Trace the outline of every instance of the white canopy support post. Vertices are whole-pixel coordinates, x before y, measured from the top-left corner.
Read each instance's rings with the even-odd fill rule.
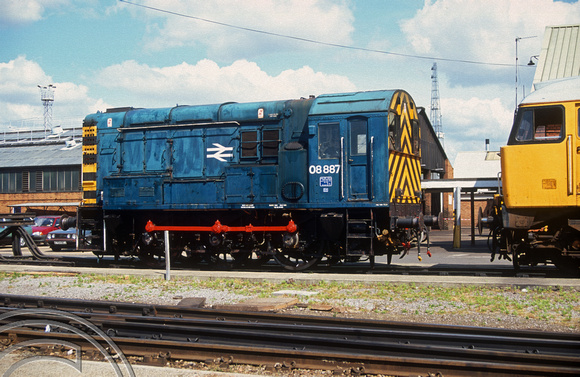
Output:
[[[453,249],[461,249],[461,187],[458,186],[454,188],[454,213],[453,242]]]
[[[165,261],[166,267],[165,280],[168,281],[170,280],[170,252],[169,235],[169,231],[165,230],[167,231],[164,231],[164,235],[165,255]]]
[[[471,246],[475,246],[475,192],[471,190],[470,195],[470,199],[471,219]]]

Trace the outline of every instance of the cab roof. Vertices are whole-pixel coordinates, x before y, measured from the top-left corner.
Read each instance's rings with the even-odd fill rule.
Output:
[[[540,103],[561,102],[580,101],[580,76],[568,78],[548,81],[535,84],[535,91],[529,94],[521,103],[522,105]]]

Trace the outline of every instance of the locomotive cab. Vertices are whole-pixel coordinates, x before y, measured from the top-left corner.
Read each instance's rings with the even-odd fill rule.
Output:
[[[502,252],[512,259],[516,270],[522,265],[534,265],[540,263],[550,262],[564,268],[577,270],[580,253],[580,136],[579,132],[580,92],[580,77],[541,83],[521,103],[507,145],[501,148],[501,155],[503,207],[496,210],[501,216],[502,229],[497,233],[498,245],[506,245]]]
[[[534,209],[557,207],[568,207],[578,205],[574,185],[575,178],[573,170],[576,166],[575,160],[577,155],[575,148],[577,143],[578,133],[573,121],[565,122],[565,108],[560,104],[536,104],[532,105],[522,105],[519,111],[507,146],[502,148],[502,175],[504,182],[504,198],[507,208]]]

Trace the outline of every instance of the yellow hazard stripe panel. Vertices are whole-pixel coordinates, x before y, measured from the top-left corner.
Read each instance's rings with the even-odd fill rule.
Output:
[[[83,177],[82,185],[83,191],[83,205],[92,204],[96,204],[97,190],[96,174],[97,170],[97,147],[96,143],[97,127],[93,123],[83,125],[83,163],[82,167]]]
[[[412,121],[418,118],[414,102],[408,93],[401,91],[397,91],[391,101],[390,110],[394,112],[399,116],[400,126],[401,152],[409,154],[413,154],[413,140],[412,136],[413,128],[413,123]]]
[[[413,125],[418,118],[415,104],[409,94],[403,91],[397,91],[391,100],[390,110],[399,117],[399,125],[398,136],[400,139],[400,150],[389,150],[389,170],[390,176],[389,180],[390,198],[390,202],[397,203],[420,203],[420,198],[417,194],[421,191],[420,179],[421,175],[420,160],[420,150],[413,150]],[[419,127],[416,128],[415,132],[419,132]],[[421,137],[416,134],[415,139]]]
[[[84,164],[83,167],[83,173],[96,173],[96,164]]]
[[[389,158],[389,176],[390,202],[401,203],[420,203],[420,199],[416,194],[421,191],[420,180],[421,171],[419,158],[414,156],[391,151]]]
[[[83,151],[83,155],[89,154],[93,154],[96,155],[97,153],[97,146],[95,145],[89,146],[83,145],[82,149]]]

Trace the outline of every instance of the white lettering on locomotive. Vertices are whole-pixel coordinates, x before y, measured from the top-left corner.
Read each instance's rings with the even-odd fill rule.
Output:
[[[338,164],[334,165],[310,165],[309,168],[309,173],[312,174],[338,174],[340,171],[340,166],[341,165]]]

